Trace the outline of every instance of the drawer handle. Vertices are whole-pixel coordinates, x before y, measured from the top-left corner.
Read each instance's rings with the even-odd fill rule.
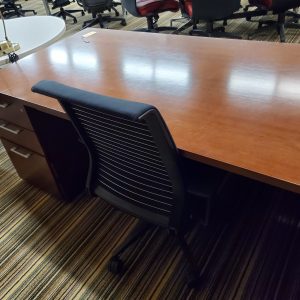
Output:
[[[0,108],[4,108],[3,109],[8,107],[9,105],[9,103],[3,102],[4,103],[0,103]]]
[[[7,127],[9,125],[6,123],[2,123],[1,125],[0,123],[0,128],[4,130],[13,134],[17,135],[19,134],[21,130],[19,129],[14,129]]]
[[[26,153],[19,152],[17,149],[17,147],[13,147],[9,150],[12,152],[26,159],[28,159],[31,155],[31,153],[30,152]]]

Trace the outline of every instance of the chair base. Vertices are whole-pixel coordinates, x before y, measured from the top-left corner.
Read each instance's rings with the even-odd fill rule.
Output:
[[[213,22],[207,22],[206,25],[206,30],[202,30],[197,28],[197,25],[194,24],[193,28],[189,33],[190,35],[194,35],[207,37],[226,38],[236,39],[240,39],[242,38],[231,33],[225,32],[225,27],[221,26],[217,27],[213,27]]]
[[[134,228],[123,243],[123,244],[118,247],[113,253],[111,258],[108,264],[108,270],[115,274],[119,274],[124,271],[123,267],[123,263],[120,257],[123,252],[129,247],[135,243],[138,239],[148,231],[156,227],[151,224],[141,220],[140,219],[138,223]],[[188,263],[189,270],[188,271],[188,280],[187,284],[192,288],[198,284],[199,278],[199,273],[196,267],[196,264],[193,258],[189,248],[183,236],[177,232],[173,231],[169,231],[174,234],[179,245]]]
[[[172,33],[174,34],[178,34],[183,31],[187,29],[188,28],[193,26],[193,24],[192,20],[188,20],[186,23],[181,26],[180,26]],[[177,20],[175,19],[174,19],[175,21]]]
[[[27,9],[22,9],[22,7],[20,4],[16,4],[13,2],[9,2],[4,4],[3,15],[5,18],[9,18],[14,16],[21,17],[25,16],[25,14],[29,12],[35,15],[37,14],[35,10]]]
[[[177,27],[167,26],[158,26],[157,24],[159,17],[156,13],[155,15],[151,15],[146,17],[147,19],[147,28],[142,28],[134,30],[134,31],[151,32],[155,33],[166,31],[176,31],[177,29]]]
[[[176,32],[178,28],[176,27],[164,26],[160,26],[162,27],[157,27],[153,29],[143,28],[133,30],[135,31],[142,32],[146,32],[157,33],[167,31],[172,31],[172,33],[175,33]]]
[[[80,12],[83,17],[85,15],[84,11],[80,9],[76,10],[64,10],[63,7],[60,7],[60,11],[57,11],[59,12],[53,14],[53,16],[62,17],[65,21],[67,17],[69,17],[73,19],[73,22],[74,24],[77,23],[77,18],[71,14],[73,13]]]
[[[263,30],[266,28],[272,28],[272,27],[276,28],[280,38],[280,42],[284,43],[286,40],[285,32],[285,28],[293,28],[300,29],[300,24],[298,24],[298,22],[300,18],[300,14],[296,13],[297,12],[287,11],[289,12],[278,13],[278,17],[276,22],[276,20],[259,20],[258,25],[258,30],[256,33],[259,31]],[[292,18],[290,20],[286,20],[287,16]]]
[[[97,25],[101,26],[99,27],[101,28],[105,28],[105,23],[107,23],[115,21],[120,21],[120,23],[122,26],[126,26],[126,21],[124,17],[113,17],[109,15],[106,15],[98,14],[96,17],[90,20],[84,22],[82,28],[83,29]]]
[[[236,12],[231,15],[232,16],[227,17],[224,21],[225,24],[223,25],[226,25],[227,21],[228,20],[244,18],[246,18],[247,21],[250,21],[252,17],[256,17],[263,16],[267,15],[268,11],[266,8],[261,7],[254,9],[256,10],[248,11],[248,8],[252,5],[249,5],[245,7],[243,12]]]

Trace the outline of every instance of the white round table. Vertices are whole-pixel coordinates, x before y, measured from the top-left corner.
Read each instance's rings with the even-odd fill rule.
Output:
[[[26,17],[22,17],[13,19],[9,19],[5,20],[5,24],[8,38],[12,43],[19,43],[20,49],[15,52],[21,60],[21,58],[34,52],[41,48],[49,45],[57,40],[62,36],[65,31],[65,22],[61,18],[50,16],[30,16]],[[0,56],[0,66],[9,63],[8,55]],[[1,20],[0,25],[0,41],[5,40],[3,26]]]

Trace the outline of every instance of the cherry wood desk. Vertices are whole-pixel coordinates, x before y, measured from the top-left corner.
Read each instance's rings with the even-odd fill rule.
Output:
[[[81,162],[80,171],[84,170],[86,155],[77,139],[69,121],[57,101],[31,92],[31,86],[42,79],[49,79],[80,88],[110,96],[153,104],[160,110],[182,154],[195,160],[215,166],[296,192],[300,193],[300,45],[168,35],[94,29],[88,29],[25,58],[18,63],[0,71],[0,118],[4,123],[0,132],[5,146],[21,177],[41,186],[40,180],[43,176],[39,173],[38,180],[28,177],[25,171],[36,163],[29,163],[20,171],[16,152],[32,151],[31,158],[35,155],[42,159],[43,171],[50,174],[46,186],[59,186],[60,191],[69,186],[67,194],[72,197],[79,191],[73,191],[75,177],[79,178],[81,173],[76,171]],[[18,134],[11,137],[5,127],[15,130],[18,125],[21,131],[30,135],[30,139],[25,136],[22,141],[15,138]],[[92,31],[96,33],[83,39],[82,34]],[[18,146],[11,146],[13,141]],[[72,179],[66,179],[69,175]]]

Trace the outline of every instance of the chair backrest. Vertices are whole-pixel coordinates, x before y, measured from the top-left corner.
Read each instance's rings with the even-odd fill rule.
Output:
[[[77,0],[77,1],[81,7],[82,5],[84,8],[85,9],[89,11],[97,11],[101,12],[112,7],[113,5],[113,0]]]
[[[122,4],[127,11],[132,15],[138,17],[140,16],[140,13],[138,11],[136,1],[138,0],[122,0]]]
[[[91,193],[95,194],[120,209],[145,220],[161,226],[179,229],[186,216],[184,180],[182,176],[178,152],[167,127],[158,110],[153,106],[141,103],[111,98],[66,86],[53,81],[44,80],[33,86],[32,91],[56,98],[69,116],[88,150],[90,161],[87,187]]]
[[[202,20],[210,20],[208,21],[220,20],[228,17],[240,8],[240,0],[227,0],[229,1],[221,0],[192,0],[193,14],[193,19],[197,21]]]

